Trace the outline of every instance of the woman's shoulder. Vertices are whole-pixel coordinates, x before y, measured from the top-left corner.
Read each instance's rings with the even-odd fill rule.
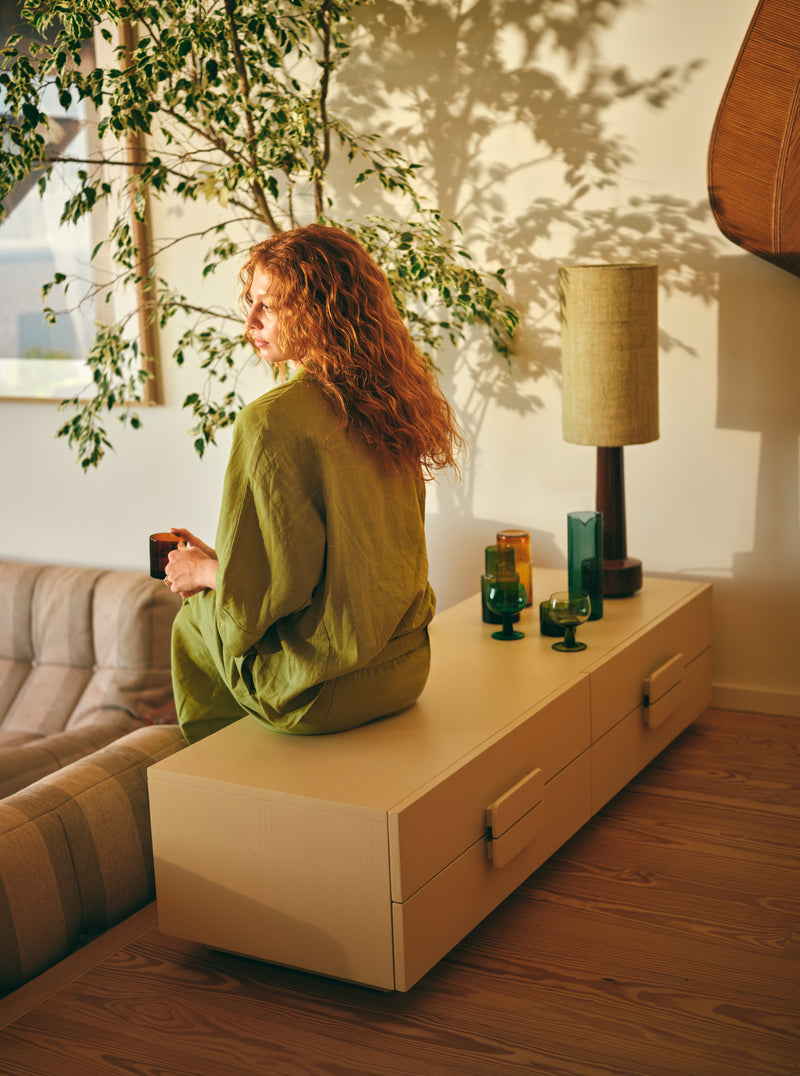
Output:
[[[239,414],[238,420],[262,422],[266,419],[271,421],[296,415],[297,411],[309,408],[318,408],[327,404],[327,400],[320,384],[304,371],[300,371],[291,378],[272,388],[267,392],[244,405]]]
[[[241,427],[281,430],[293,428],[305,428],[316,419],[323,420],[333,416],[331,406],[322,388],[312,376],[303,370],[244,406],[237,417],[236,424]]]

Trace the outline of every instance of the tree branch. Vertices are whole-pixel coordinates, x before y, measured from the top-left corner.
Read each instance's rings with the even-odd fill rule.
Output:
[[[324,192],[323,179],[330,157],[330,132],[327,109],[327,104],[331,67],[331,20],[330,16],[331,0],[324,0],[319,15],[323,53],[319,106],[320,118],[323,134],[323,144],[321,164],[314,178],[315,206],[317,217],[322,217],[324,213]]]
[[[235,0],[225,0],[225,9],[229,25],[235,65],[239,79],[246,122],[249,151],[249,161],[255,177],[259,173],[255,130],[253,124],[250,102],[250,87],[237,30],[235,14]],[[253,196],[265,221],[274,233],[281,231],[270,210],[265,192],[258,179],[254,178],[251,184]]]

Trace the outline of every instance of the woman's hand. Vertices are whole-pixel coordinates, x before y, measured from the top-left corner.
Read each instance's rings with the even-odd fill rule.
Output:
[[[217,560],[217,556],[213,548],[209,546],[189,531],[183,528],[179,528],[171,527],[170,531],[184,540],[187,546],[193,546],[202,550],[210,558]]]
[[[174,531],[184,539],[178,547],[169,554],[165,575],[165,582],[174,593],[178,593],[181,597],[186,598],[207,589],[216,589],[216,575],[218,564],[214,551],[210,550],[211,555],[207,552],[210,548],[185,532]],[[187,535],[192,544],[186,544]]]

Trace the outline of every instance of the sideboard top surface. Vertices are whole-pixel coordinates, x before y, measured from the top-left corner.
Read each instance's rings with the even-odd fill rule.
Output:
[[[428,683],[419,701],[405,713],[331,736],[291,736],[270,731],[254,718],[245,718],[149,768],[149,780],[200,786],[238,787],[240,793],[302,803],[308,809],[315,801],[327,810],[385,815],[420,788],[523,718],[527,718],[613,656],[639,632],[704,590],[708,584],[647,577],[643,589],[630,598],[605,601],[603,619],[586,623],[578,631],[588,649],[571,655],[552,651],[553,639],[539,635],[538,603],[551,592],[566,586],[565,572],[538,568],[534,573],[534,605],[522,612],[519,625],[526,637],[510,643],[491,639],[492,626],[481,622],[480,596],[474,596],[437,615],[430,627],[432,665]],[[347,766],[341,765],[341,751],[347,751]]]

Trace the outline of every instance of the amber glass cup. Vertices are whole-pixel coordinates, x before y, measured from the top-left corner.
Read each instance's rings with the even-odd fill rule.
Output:
[[[515,568],[526,591],[526,605],[531,606],[533,600],[532,585],[532,575],[530,541],[530,533],[520,529],[506,529],[498,532],[496,536],[497,545],[501,548],[513,548],[515,552]]]
[[[171,551],[177,548],[182,539],[177,535],[167,532],[159,532],[149,536],[150,576],[155,579],[164,579],[168,558]]]

